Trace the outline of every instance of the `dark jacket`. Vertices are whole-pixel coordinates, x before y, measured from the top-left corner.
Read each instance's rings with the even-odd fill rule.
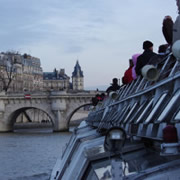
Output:
[[[156,68],[161,62],[162,64],[162,62],[165,58],[166,56],[167,58],[167,54],[158,54],[154,56],[150,59],[148,64],[154,65]]]
[[[117,84],[113,84],[109,87],[108,87],[106,91],[108,94],[112,91],[116,91],[120,89],[120,86]]]
[[[135,70],[137,75],[141,75],[141,71],[142,67],[143,67],[148,64],[150,59],[157,54],[153,52],[152,51],[148,49],[144,51],[142,55],[141,55],[137,58],[137,62]]]

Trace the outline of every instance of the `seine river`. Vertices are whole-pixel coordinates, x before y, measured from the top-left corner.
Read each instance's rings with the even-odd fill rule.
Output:
[[[16,131],[12,133],[0,133],[0,180],[48,180],[52,170],[56,162],[57,158],[61,156],[63,150],[66,144],[70,138],[71,134],[70,132],[58,133],[52,133],[52,129],[21,129]]]

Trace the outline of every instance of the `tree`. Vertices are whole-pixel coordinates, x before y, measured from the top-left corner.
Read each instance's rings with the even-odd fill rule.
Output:
[[[16,62],[15,54],[13,53],[8,52],[7,54],[3,56],[3,57],[0,61],[1,61],[0,66],[0,80],[2,83],[2,89],[6,92],[7,92],[13,80],[15,72],[15,66],[14,66]]]

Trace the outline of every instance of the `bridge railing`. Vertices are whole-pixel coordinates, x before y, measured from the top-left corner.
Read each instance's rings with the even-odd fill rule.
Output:
[[[139,77],[134,81],[132,83],[122,87],[118,92],[118,95],[116,99],[107,99],[100,105],[90,112],[88,117],[86,121],[90,125],[95,127],[100,132],[108,129],[114,126],[118,126],[124,128],[128,134],[133,135],[144,137],[150,137],[154,139],[161,140],[162,138],[162,130],[166,125],[170,123],[175,125],[176,127],[180,127],[180,108],[179,104],[180,96],[180,62],[171,54],[156,66],[159,69],[160,73],[159,77],[157,81],[149,81],[141,77]],[[179,138],[180,136],[180,130],[178,129]]]

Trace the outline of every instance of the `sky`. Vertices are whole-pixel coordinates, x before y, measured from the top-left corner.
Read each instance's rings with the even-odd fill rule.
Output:
[[[56,68],[57,70],[64,68],[67,75],[71,77],[77,58],[84,74],[84,78],[85,90],[91,87],[98,88],[105,85],[109,85],[114,77],[121,79],[125,71],[129,65],[129,60],[134,54],[143,52],[142,47],[143,41],[148,40],[152,41],[154,45],[154,52],[157,52],[159,45],[166,43],[162,33],[162,22],[165,15],[170,15],[174,22],[178,14],[175,0],[97,0],[0,0],[0,20],[1,24],[0,33],[0,52],[13,51],[17,51],[22,54],[26,53],[41,59],[41,65],[44,72],[51,72]]]

